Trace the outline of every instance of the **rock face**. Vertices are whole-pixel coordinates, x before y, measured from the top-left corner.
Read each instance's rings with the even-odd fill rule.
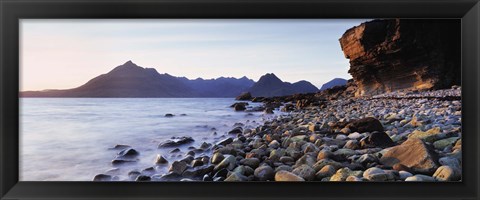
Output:
[[[339,40],[343,51],[346,58],[350,59],[350,67],[349,71],[357,85],[358,89],[355,94],[357,96],[378,94],[403,89],[414,90],[447,88],[451,86],[460,84],[460,43],[461,35],[460,20],[427,20],[389,19],[387,20],[373,20],[347,30]]]
[[[437,160],[437,156],[434,151],[421,140],[416,138],[412,138],[399,145],[391,148],[384,154],[380,160],[381,163],[388,166],[393,166],[398,163],[408,167],[416,173],[420,173],[425,174],[432,175],[439,166],[436,161]]]

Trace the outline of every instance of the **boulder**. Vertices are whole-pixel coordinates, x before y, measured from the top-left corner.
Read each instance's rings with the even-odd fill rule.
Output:
[[[391,167],[398,163],[406,166],[416,173],[432,175],[438,167],[437,160],[437,154],[433,151],[431,147],[426,144],[420,139],[411,138],[406,141],[400,145],[391,148],[380,158],[380,162],[385,165]]]
[[[352,121],[345,126],[351,130],[351,132],[357,132],[361,133],[368,132],[372,132],[377,131],[382,132],[385,130],[384,129],[380,121],[372,117],[368,117],[364,118]]]

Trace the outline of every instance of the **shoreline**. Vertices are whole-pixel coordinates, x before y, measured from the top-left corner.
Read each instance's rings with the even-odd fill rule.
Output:
[[[161,154],[151,168],[129,173],[130,181],[461,181],[461,108],[460,86],[452,89],[409,93],[396,92],[365,98],[353,98],[342,89],[337,92],[330,90],[319,96],[314,94],[262,99],[266,108],[277,108],[291,113],[285,116],[278,116],[253,129],[235,127],[226,138],[214,144],[203,143],[199,148],[189,150],[184,158],[166,164]],[[115,181],[114,176],[100,174],[94,177],[94,181]],[[156,174],[155,165],[169,168],[168,174]]]

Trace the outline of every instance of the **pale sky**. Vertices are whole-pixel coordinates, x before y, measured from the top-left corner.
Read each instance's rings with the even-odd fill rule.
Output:
[[[20,25],[20,90],[66,89],[80,86],[96,76],[106,73],[129,60],[143,67],[155,68],[159,73],[168,73],[174,76],[184,76],[190,79],[200,78],[237,77],[245,76],[256,81],[265,73],[275,73],[282,81],[293,82],[306,80],[319,87],[324,83],[334,78],[352,78],[348,73],[349,63],[341,50],[338,40],[346,30],[368,20],[362,19],[299,19],[281,20],[277,19],[263,20],[254,19],[250,20],[174,19],[88,20],[22,19]]]

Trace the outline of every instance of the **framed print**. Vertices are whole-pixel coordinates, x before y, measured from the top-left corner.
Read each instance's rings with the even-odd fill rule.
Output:
[[[1,1],[1,124],[1,199],[77,198],[82,199],[183,199],[187,198],[210,199],[304,199],[478,199],[478,95],[479,1],[319,1],[140,1],[5,1]]]

